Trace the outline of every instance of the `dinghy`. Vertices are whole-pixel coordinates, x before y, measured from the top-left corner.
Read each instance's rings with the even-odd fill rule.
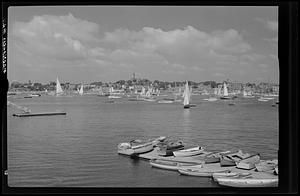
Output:
[[[163,156],[171,156],[173,155],[173,151],[177,150],[181,150],[184,149],[184,146],[182,141],[178,141],[174,142],[170,141],[170,142],[158,144],[158,151],[157,149],[158,155]]]
[[[237,168],[249,170],[255,168],[255,164],[259,163],[260,161],[260,156],[259,154],[256,154],[252,155],[237,162],[236,165]]]
[[[190,166],[198,164],[199,163],[181,163],[173,161],[170,161],[158,159],[152,159],[150,160],[150,164],[153,168],[154,167],[162,169],[171,170],[176,170],[177,172],[179,165],[187,166]]]
[[[214,166],[216,165],[206,164],[200,164],[202,165],[190,166],[183,166],[179,165],[178,170],[179,173],[185,175],[195,176],[204,177],[210,177],[214,174],[213,173],[219,172],[217,173],[227,173],[231,170],[223,168]]]
[[[229,171],[231,172],[217,172],[213,173],[212,178],[213,176],[213,180],[217,182],[218,180],[218,178],[231,177],[246,177],[251,175],[251,173],[247,172],[242,172],[244,173],[238,172],[233,172]]]
[[[223,178],[217,178],[217,181],[219,185],[233,187],[277,187],[278,185],[278,178],[255,178],[247,177],[229,178],[225,177]]]
[[[177,157],[185,157],[197,155],[199,154],[204,150],[203,147],[197,146],[198,147],[194,147],[186,149],[181,150],[173,151],[173,155]]]
[[[256,170],[257,171],[261,172],[274,170],[275,168],[278,164],[278,160],[276,159],[272,160],[268,160],[260,161],[260,162],[255,164]]]
[[[241,150],[237,150],[239,151],[223,155],[220,158],[220,164],[222,167],[231,166],[236,166],[236,162],[240,161],[241,160],[250,156],[251,155],[247,153],[243,153]]]

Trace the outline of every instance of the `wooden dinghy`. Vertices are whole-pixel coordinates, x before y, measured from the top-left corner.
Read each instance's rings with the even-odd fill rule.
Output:
[[[166,143],[161,143],[157,145],[159,147],[157,153],[158,151],[158,155],[163,156],[171,156],[173,155],[173,151],[177,150],[181,150],[184,149],[184,145],[182,141],[177,141],[175,142],[171,141]]]
[[[200,164],[202,165],[188,166],[183,166],[179,165],[178,170],[179,173],[185,175],[195,176],[204,177],[212,177],[213,173],[227,173],[231,171],[227,168],[223,168],[218,165],[212,164]]]
[[[255,154],[253,155],[252,155],[248,157],[243,159],[236,163],[237,168],[242,169],[250,170],[251,169],[255,168],[255,164],[259,163],[260,161],[260,156],[259,154]]]
[[[257,171],[261,172],[268,171],[276,169],[275,168],[278,164],[278,160],[276,159],[272,160],[262,160],[258,163],[255,164],[256,170]]]
[[[177,157],[185,157],[197,155],[201,153],[204,149],[203,147],[197,146],[198,147],[194,147],[186,149],[181,150],[173,151],[173,155]]]
[[[248,153],[244,153],[240,150],[236,151],[238,152],[233,152],[226,154],[222,155],[220,158],[220,164],[222,167],[235,166],[236,166],[236,162],[238,162],[250,156],[252,156]]]
[[[129,142],[126,142],[118,144],[118,153],[121,154],[132,156],[149,152],[153,150],[155,145],[156,145],[166,139],[166,137],[165,136],[161,136],[153,140],[141,141],[143,140],[133,140]]]
[[[218,180],[218,178],[231,177],[246,177],[251,175],[251,173],[247,172],[235,172],[229,171],[231,172],[217,172],[213,173],[212,178],[213,176],[213,180],[217,182]]]
[[[171,170],[176,170],[177,172],[179,164],[180,165],[187,166],[197,165],[196,164],[198,163],[183,163],[172,161],[163,160],[159,159],[152,159],[150,160],[150,164],[153,168],[154,167],[162,169]]]
[[[230,153],[230,151],[214,152],[202,151],[202,153],[198,155],[195,156],[195,159],[198,159],[203,160],[203,161],[205,164],[218,163],[220,162],[220,159],[222,155]]]
[[[232,178],[224,177],[222,178],[217,178],[217,181],[219,185],[233,187],[277,187],[278,185],[278,178],[258,178],[244,177]]]

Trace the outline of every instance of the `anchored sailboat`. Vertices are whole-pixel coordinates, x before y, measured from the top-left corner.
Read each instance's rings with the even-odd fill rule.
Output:
[[[192,107],[190,105],[190,90],[188,85],[188,81],[186,81],[185,89],[183,95],[184,99],[183,102],[184,108],[188,108]]]
[[[83,95],[83,85],[81,85],[81,87],[79,91],[79,94],[82,95]]]
[[[58,78],[57,76],[56,85],[56,96],[62,95],[64,92],[62,89],[62,88],[58,79]]]
[[[223,88],[223,96],[220,97],[220,99],[231,99],[230,95],[229,97],[227,86],[225,82],[224,81]]]

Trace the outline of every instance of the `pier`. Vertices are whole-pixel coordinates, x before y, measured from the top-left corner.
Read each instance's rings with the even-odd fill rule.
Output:
[[[24,117],[39,116],[43,116],[58,115],[66,115],[66,112],[44,112],[42,113],[21,113],[13,114],[13,116],[20,117]]]

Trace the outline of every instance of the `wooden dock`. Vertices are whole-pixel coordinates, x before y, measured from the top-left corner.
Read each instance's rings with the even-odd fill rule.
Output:
[[[20,117],[24,117],[39,116],[43,116],[58,115],[66,115],[66,112],[43,112],[41,113],[21,113],[13,114],[13,116]]]

